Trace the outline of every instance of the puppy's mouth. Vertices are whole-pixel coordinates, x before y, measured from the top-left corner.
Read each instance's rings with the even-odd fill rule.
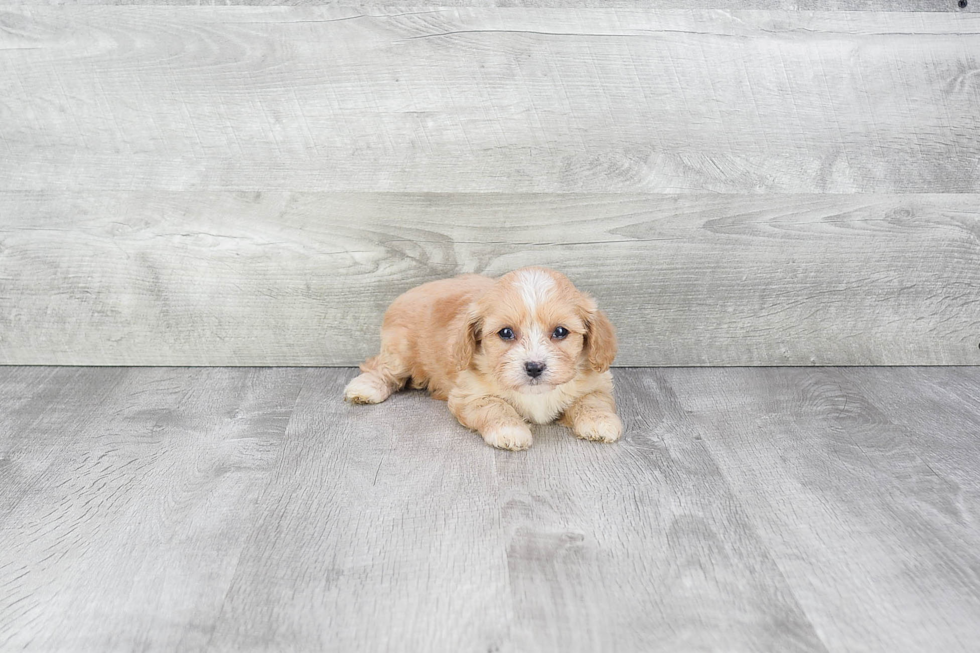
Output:
[[[554,389],[554,384],[540,378],[535,378],[533,379],[529,379],[522,384],[520,390],[528,394],[541,394],[549,392]]]

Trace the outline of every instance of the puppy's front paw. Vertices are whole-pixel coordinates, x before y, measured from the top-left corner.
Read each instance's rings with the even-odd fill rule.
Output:
[[[583,439],[610,443],[618,440],[622,436],[623,426],[621,420],[616,414],[603,412],[579,416],[572,429],[575,435]]]
[[[515,451],[528,449],[532,443],[532,435],[530,429],[524,424],[520,425],[500,426],[487,429],[482,435],[486,443],[494,447],[504,449]]]
[[[391,394],[391,390],[384,381],[376,376],[367,373],[363,373],[351,381],[344,390],[344,400],[357,404],[375,404],[383,402]]]

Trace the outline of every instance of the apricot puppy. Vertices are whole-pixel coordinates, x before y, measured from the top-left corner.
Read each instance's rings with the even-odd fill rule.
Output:
[[[590,296],[577,290],[563,274],[546,268],[530,267],[509,273],[497,280],[473,274],[423,284],[399,296],[387,310],[382,325],[381,353],[360,365],[362,373],[345,388],[345,399],[355,403],[376,404],[407,385],[417,389],[427,388],[434,398],[448,401],[448,407],[461,424],[479,432],[488,445],[517,451],[530,447],[533,436],[526,422],[545,424],[557,419],[581,438],[609,443],[620,439],[623,425],[616,414],[610,366],[616,354],[615,329]]]

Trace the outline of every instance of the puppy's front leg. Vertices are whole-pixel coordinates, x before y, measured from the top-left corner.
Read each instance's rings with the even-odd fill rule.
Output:
[[[575,435],[583,439],[606,442],[614,442],[620,438],[623,428],[622,423],[615,411],[615,403],[612,395],[604,391],[597,391],[585,395],[576,400],[563,414],[560,423],[572,429]]]
[[[483,395],[468,395],[454,392],[449,395],[448,407],[462,425],[479,432],[487,444],[499,448],[513,450],[525,450],[532,444],[532,435],[530,429],[514,408],[498,397]]]

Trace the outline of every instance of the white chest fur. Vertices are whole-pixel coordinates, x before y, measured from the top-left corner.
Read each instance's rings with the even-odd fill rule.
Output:
[[[452,394],[459,393],[460,397],[496,396],[506,401],[527,421],[539,424],[546,424],[554,421],[579,398],[591,392],[600,391],[611,393],[613,389],[612,375],[610,371],[599,374],[585,372],[578,375],[572,380],[544,393],[534,394],[502,388],[487,377],[465,370],[457,378],[457,387]],[[454,401],[451,394],[450,402]]]
[[[505,400],[514,407],[517,412],[528,421],[539,424],[545,424],[554,421],[575,400],[576,396],[560,385],[549,392],[538,394],[530,394],[515,392],[507,393]]]

